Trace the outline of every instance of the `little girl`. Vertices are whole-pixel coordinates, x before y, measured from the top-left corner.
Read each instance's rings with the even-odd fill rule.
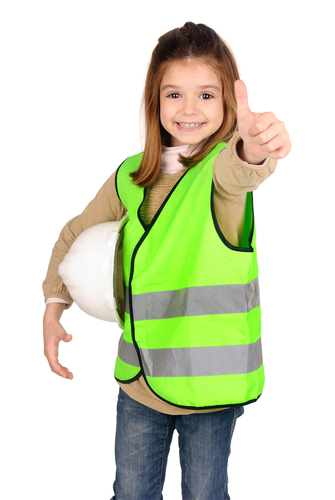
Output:
[[[123,236],[123,284],[117,292],[121,304],[124,299],[124,330],[120,340],[114,375],[120,387],[117,409],[116,450],[116,475],[113,500],[161,500],[168,454],[174,429],[178,430],[182,479],[182,496],[184,500],[229,500],[227,470],[231,441],[236,420],[243,412],[243,406],[257,400],[261,394],[264,382],[260,329],[260,308],[252,192],[275,171],[276,161],[289,153],[291,146],[284,124],[271,113],[254,113],[249,110],[246,87],[239,77],[235,57],[221,38],[208,26],[187,22],[183,27],[172,30],[161,37],[152,54],[144,91],[146,139],[143,153],[128,158],[107,181],[84,211],[64,227],[54,248],[44,286],[46,309],[44,320],[45,354],[53,372],[72,380],[73,374],[58,362],[58,343],[72,340],[59,322],[64,308],[71,306],[72,300],[58,273],[58,266],[79,234],[93,225],[108,221],[119,221],[127,212],[129,217]]]

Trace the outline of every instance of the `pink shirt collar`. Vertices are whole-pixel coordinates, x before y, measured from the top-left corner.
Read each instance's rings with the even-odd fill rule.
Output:
[[[160,172],[163,173],[167,173],[171,174],[176,173],[182,171],[185,167],[178,161],[179,155],[187,156],[191,154],[192,150],[189,151],[190,145],[181,145],[183,146],[171,147],[162,146],[162,152]]]

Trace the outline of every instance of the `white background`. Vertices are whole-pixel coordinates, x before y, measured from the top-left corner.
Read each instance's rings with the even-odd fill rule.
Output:
[[[240,73],[247,86],[252,111],[273,111],[290,132],[293,148],[289,156],[280,162],[275,173],[255,194],[263,317],[263,344],[267,384],[258,403],[245,408],[245,415],[237,422],[229,468],[231,500],[334,499],[333,475],[334,419],[331,410],[334,397],[334,256],[334,193],[334,107],[333,24],[329,1],[309,1],[165,2],[150,1],[130,2],[73,0],[3,1],[0,8],[1,234],[1,462],[0,498],[7,500],[30,498],[37,500],[110,500],[114,475],[115,410],[118,387],[112,376],[119,334],[118,326],[88,317],[75,306],[63,315],[63,325],[73,336],[72,343],[61,346],[60,361],[75,373],[72,381],[62,379],[51,372],[43,355],[42,322],[44,303],[41,288],[53,245],[63,224],[82,211],[108,177],[125,158],[140,151],[139,115],[141,94],[149,57],[160,35],[189,21],[207,23],[227,41],[237,58]],[[181,500],[177,441],[175,437],[169,461],[164,496],[164,500]]]

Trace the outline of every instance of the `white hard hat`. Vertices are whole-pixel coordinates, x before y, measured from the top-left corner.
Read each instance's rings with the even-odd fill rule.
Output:
[[[93,317],[107,321],[117,322],[121,328],[124,328],[123,311],[121,311],[116,291],[117,267],[116,263],[121,241],[123,240],[123,229],[128,220],[128,215],[119,221],[114,221],[98,224],[86,230],[75,240],[63,261],[58,267],[58,271],[74,302],[85,312]],[[118,272],[123,272],[121,267]]]

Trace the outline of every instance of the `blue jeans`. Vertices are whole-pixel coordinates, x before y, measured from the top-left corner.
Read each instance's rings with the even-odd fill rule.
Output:
[[[169,450],[175,428],[179,435],[180,462],[182,471],[182,500],[229,500],[227,468],[231,441],[237,418],[245,412],[242,406],[213,412],[184,415],[168,415],[149,408],[135,401],[120,389],[117,408],[117,421],[115,447],[116,467],[116,479],[114,483],[114,495],[111,500],[163,500],[162,493]]]

